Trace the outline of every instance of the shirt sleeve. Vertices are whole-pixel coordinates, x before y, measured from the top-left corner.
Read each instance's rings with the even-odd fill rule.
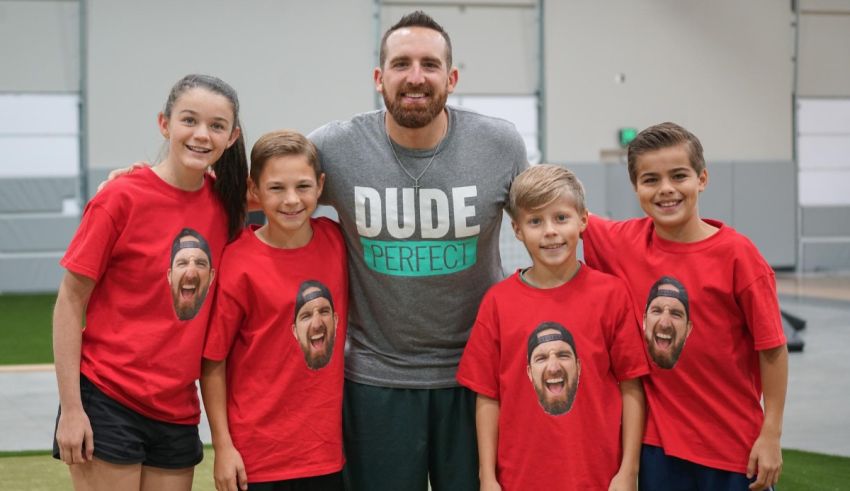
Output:
[[[475,392],[498,401],[500,389],[499,378],[500,356],[500,342],[498,324],[498,318],[494,301],[491,295],[486,295],[480,306],[478,314],[462,356],[456,378],[460,384]]]
[[[613,222],[591,213],[588,218],[588,225],[582,235],[582,240],[584,260],[588,265],[595,269],[606,272],[613,271],[606,259],[611,259],[613,249],[611,226]]]
[[[782,324],[774,277],[771,273],[759,277],[740,293],[737,300],[744,313],[745,318],[754,340],[754,349],[759,350],[765,350],[777,347],[787,343]]]
[[[650,370],[642,337],[642,331],[641,326],[632,307],[632,301],[627,288],[623,284],[615,293],[611,295],[612,305],[617,305],[616,314],[613,320],[613,329],[609,347],[609,354],[614,375],[618,381],[628,380],[648,374]]]
[[[60,265],[73,272],[98,281],[105,271],[112,255],[113,249],[120,233],[114,219],[102,205],[92,202],[87,206],[80,224],[60,263]]]
[[[234,340],[244,321],[246,314],[241,293],[248,290],[240,282],[241,275],[231,269],[238,268],[240,261],[233,261],[226,249],[221,263],[220,280],[211,312],[207,335],[204,348],[203,357],[211,360],[220,361],[227,357]]]

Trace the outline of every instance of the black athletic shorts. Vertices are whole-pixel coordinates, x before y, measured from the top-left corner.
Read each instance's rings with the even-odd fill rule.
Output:
[[[331,474],[277,481],[267,482],[249,483],[248,487],[248,491],[344,491],[342,471]]]
[[[94,456],[102,460],[115,464],[141,464],[147,466],[169,469],[180,469],[195,466],[203,460],[203,448],[200,439],[197,425],[186,425],[163,422],[146,417],[124,406],[107,396],[85,377],[81,375],[80,387],[82,404],[92,426],[94,443]],[[53,456],[57,459],[61,458],[54,431]],[[58,427],[59,414],[56,423]]]

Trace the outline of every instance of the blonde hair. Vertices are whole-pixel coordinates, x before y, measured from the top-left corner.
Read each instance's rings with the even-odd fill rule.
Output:
[[[531,210],[545,206],[567,193],[571,194],[576,210],[580,213],[585,213],[585,195],[583,185],[573,172],[564,167],[550,164],[541,164],[530,167],[517,176],[511,186],[507,211],[514,220],[519,210]]]

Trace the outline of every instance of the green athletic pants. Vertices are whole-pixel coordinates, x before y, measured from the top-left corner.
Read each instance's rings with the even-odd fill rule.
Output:
[[[352,491],[426,491],[429,478],[433,491],[479,491],[477,448],[474,419],[475,409],[475,393],[463,387],[439,389],[396,389],[359,384],[346,380],[344,391],[344,440],[347,463],[344,470],[346,489]]]

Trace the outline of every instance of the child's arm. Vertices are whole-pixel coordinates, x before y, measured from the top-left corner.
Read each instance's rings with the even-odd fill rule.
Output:
[[[498,400],[478,394],[476,400],[476,426],[479,460],[480,491],[497,491],[501,489],[496,477],[496,467],[498,436],[498,424],[500,412],[500,404]]]
[[[235,490],[237,485],[239,489],[246,490],[248,485],[247,476],[242,458],[232,442],[228,426],[226,400],[227,389],[226,384],[226,362],[209,360],[205,358],[202,364],[202,372],[200,380],[201,389],[205,410],[209,421],[215,454],[214,463],[214,477],[217,489]]]
[[[82,406],[80,390],[80,365],[82,338],[82,321],[86,305],[95,285],[95,281],[82,275],[66,271],[59,289],[53,315],[53,348],[60,403],[60,415],[57,426],[56,439],[59,447],[61,460],[67,464],[79,464],[92,460],[94,447],[93,433],[89,419]]]
[[[782,469],[782,458],[780,442],[782,428],[788,376],[788,354],[787,349],[785,345],[776,348],[759,351],[759,357],[762,385],[763,389],[765,418],[759,436],[755,442],[751,451],[747,468],[747,477],[757,475],[757,479],[748,487],[752,490],[758,491],[777,483]]]
[[[619,383],[622,400],[622,435],[623,455],[621,464],[617,473],[613,478],[609,486],[609,491],[622,490],[636,490],[639,465],[640,451],[645,421],[645,398],[643,388],[639,378],[629,379]]]

